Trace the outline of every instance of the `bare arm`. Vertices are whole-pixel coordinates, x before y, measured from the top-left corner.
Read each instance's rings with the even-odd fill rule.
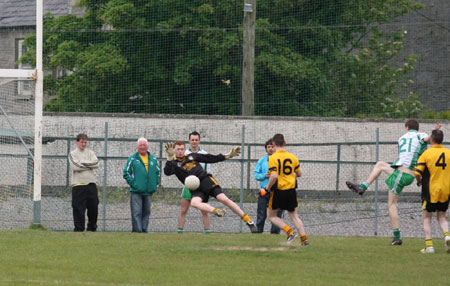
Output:
[[[417,186],[421,186],[422,184],[422,176],[419,175],[414,173],[414,175],[417,181]]]
[[[440,130],[441,126],[441,125],[438,121],[435,126],[435,129],[433,130]],[[424,138],[423,141],[425,142],[429,142],[430,138],[430,136],[428,136]]]
[[[272,173],[269,178],[269,181],[266,187],[267,190],[270,190],[276,182],[278,178],[278,174],[276,173]]]

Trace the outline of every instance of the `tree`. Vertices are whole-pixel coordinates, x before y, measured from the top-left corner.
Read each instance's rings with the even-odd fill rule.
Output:
[[[45,18],[44,49],[46,70],[64,69],[64,75],[46,77],[45,90],[58,96],[46,105],[46,110],[61,111],[133,112],[160,113],[240,114],[241,42],[242,1],[228,0],[219,1],[195,0],[188,1],[170,0],[84,0],[79,3],[86,8],[86,15],[80,19],[71,15],[55,18],[49,14]],[[257,23],[255,69],[255,110],[258,115],[332,116],[353,116],[370,111],[378,115],[383,113],[381,104],[388,98],[396,99],[407,94],[410,83],[407,77],[417,57],[413,55],[400,64],[396,57],[402,49],[403,34],[399,31],[388,31],[381,29],[381,25],[422,6],[407,0],[277,0],[264,0],[257,3]],[[32,61],[32,50],[22,61]],[[34,38],[28,38],[27,43],[32,46]]]

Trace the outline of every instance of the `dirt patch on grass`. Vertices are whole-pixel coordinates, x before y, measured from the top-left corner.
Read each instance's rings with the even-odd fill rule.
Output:
[[[258,251],[262,252],[273,251],[286,251],[290,249],[287,247],[260,247],[240,246],[229,246],[227,247],[216,247],[212,248],[213,250],[228,251]]]

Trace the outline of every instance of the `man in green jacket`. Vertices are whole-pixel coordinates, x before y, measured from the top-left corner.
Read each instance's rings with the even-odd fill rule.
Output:
[[[147,233],[148,231],[149,218],[151,213],[151,209],[152,195],[156,190],[159,183],[160,168],[155,157],[148,152],[148,141],[144,138],[139,138],[137,142],[137,152],[131,155],[128,159],[123,172],[123,178],[126,180],[130,187],[130,202],[132,226],[132,232]]]

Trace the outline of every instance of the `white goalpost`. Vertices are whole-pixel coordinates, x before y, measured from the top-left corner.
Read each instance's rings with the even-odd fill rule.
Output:
[[[42,168],[42,147],[43,125],[43,65],[42,61],[43,31],[43,0],[36,0],[36,67],[34,70],[16,69],[0,69],[0,78],[14,79],[16,81],[25,80],[34,80],[35,85],[34,96],[34,155],[29,152],[21,135],[14,127],[10,121],[9,123],[15,132],[15,136],[19,137],[21,141],[33,159],[33,214],[33,224],[36,226],[41,224],[40,214],[41,200],[41,188],[42,176],[41,172]],[[7,113],[3,109],[1,110],[5,117],[8,117]]]
[[[34,169],[33,202],[33,225],[40,225],[41,188],[42,168],[42,143],[43,121],[43,65],[42,61],[43,39],[43,0],[37,0],[36,5],[36,72],[35,99],[35,125],[34,136],[35,140]]]

